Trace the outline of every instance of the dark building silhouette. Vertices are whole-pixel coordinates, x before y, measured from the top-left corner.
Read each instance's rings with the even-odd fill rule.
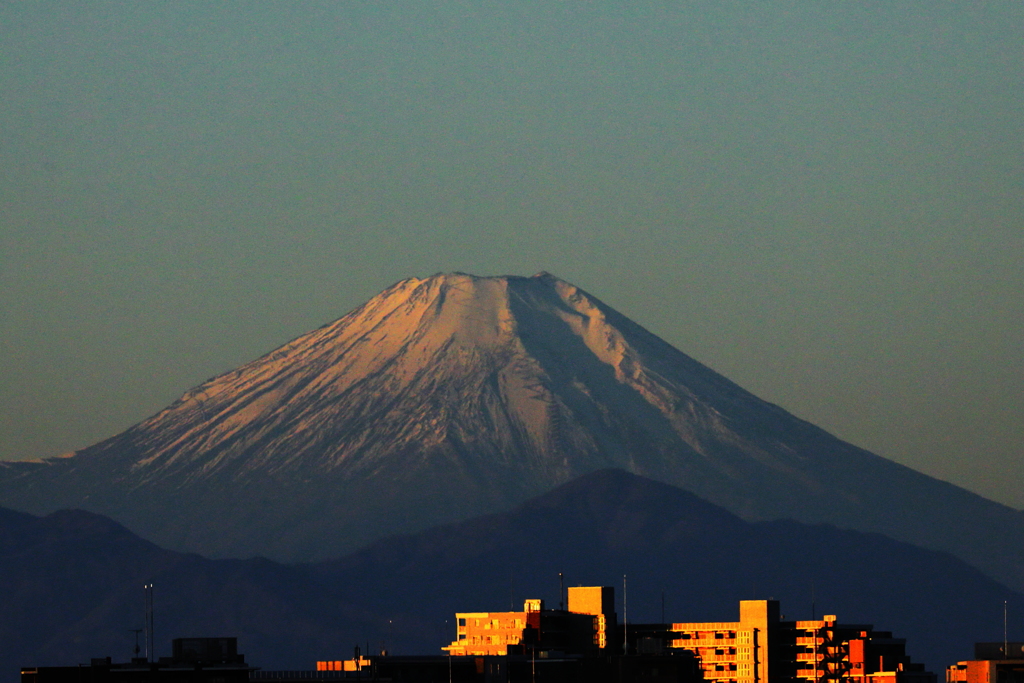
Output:
[[[247,683],[252,669],[245,663],[244,655],[237,653],[237,639],[233,637],[216,638],[180,638],[172,640],[172,656],[150,661],[145,658],[133,658],[129,663],[113,663],[110,657],[92,659],[88,665],[23,668],[21,672],[21,683]]]
[[[477,656],[439,656],[403,657],[381,656],[361,657],[346,662],[359,662],[358,666],[343,667],[339,669],[294,672],[254,671],[250,680],[256,683],[330,683],[334,681],[390,681],[394,683],[538,683],[702,683],[701,671],[696,656],[683,652],[660,655],[595,654],[591,655],[553,655],[550,650],[539,653]]]

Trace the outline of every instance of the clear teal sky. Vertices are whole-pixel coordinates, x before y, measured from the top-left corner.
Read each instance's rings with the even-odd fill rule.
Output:
[[[0,459],[44,457],[84,447],[153,413],[199,382],[339,316],[398,279],[453,270],[484,274],[551,272],[586,289],[743,386],[858,445],[1017,507],[1024,507],[1024,8],[1022,2],[460,3],[2,3],[0,15]]]

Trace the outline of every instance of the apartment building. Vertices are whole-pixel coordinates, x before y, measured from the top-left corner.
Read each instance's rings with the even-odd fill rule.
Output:
[[[746,600],[739,603],[739,620],[731,622],[686,622],[668,624],[669,648],[687,650],[699,656],[705,680],[723,683],[755,683],[782,680],[790,674],[783,641],[784,624],[780,620],[778,600]]]
[[[739,620],[734,622],[703,622],[666,624],[668,647],[691,651],[700,658],[705,680],[728,683],[935,683],[935,675],[925,671],[923,665],[913,663],[906,654],[904,639],[894,639],[891,632],[875,631],[871,625],[838,623],[834,615],[807,621],[782,621],[778,602],[773,600],[752,600],[739,603]]]
[[[800,621],[794,622],[796,679],[805,683],[840,681],[854,683],[934,683],[935,675],[924,671],[923,665],[913,663],[906,653],[904,639],[894,638],[891,632],[877,631],[870,625],[838,624],[834,615],[827,615],[821,620]]]
[[[574,587],[568,589],[568,609],[546,610],[541,599],[527,599],[523,611],[507,612],[473,612],[456,614],[456,640],[441,649],[454,656],[482,656],[520,654],[530,651],[581,654],[590,654],[605,649],[616,630],[616,616],[614,610],[614,589],[610,587]]]

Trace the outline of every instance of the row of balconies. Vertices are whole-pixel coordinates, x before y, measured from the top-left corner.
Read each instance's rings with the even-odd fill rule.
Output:
[[[731,668],[716,669],[708,667],[710,668],[705,668],[703,674],[705,679],[735,678],[737,674],[735,667]]]
[[[671,642],[679,643],[678,647],[685,647],[689,648],[700,647],[713,647],[736,646],[736,638],[704,638],[700,639],[692,638],[688,639],[680,638],[676,638]]]
[[[796,637],[796,645],[802,645],[813,646],[817,644],[821,644],[825,642],[825,638],[819,637],[815,638],[815,637],[808,636],[806,637]]]
[[[476,635],[466,637],[464,634],[460,634],[458,639],[459,645],[492,644],[517,644],[521,641],[519,635],[512,635],[508,636],[498,635],[491,636],[491,635],[484,636]]]
[[[486,622],[482,624],[474,624],[471,628],[487,630],[512,630],[521,629],[525,626],[522,620],[515,620],[503,622],[495,620]],[[465,632],[469,627],[463,623],[457,626],[457,632]]]
[[[848,661],[848,653],[837,651],[835,652],[821,652],[815,653],[811,652],[803,653],[796,653],[796,661],[800,662],[827,661]]]

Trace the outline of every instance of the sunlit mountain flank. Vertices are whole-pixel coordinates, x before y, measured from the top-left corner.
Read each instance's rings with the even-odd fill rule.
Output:
[[[1024,587],[1024,525],[1018,512],[864,451],[756,397],[676,349],[584,291],[552,275],[484,277],[456,273],[401,280],[349,314],[239,368],[207,381],[161,412],[122,433],[65,458],[0,465],[0,504],[38,514],[73,506],[105,514],[160,545],[222,557],[260,554],[285,561],[335,557],[384,536],[505,509],[589,472],[611,466],[682,487],[749,520],[789,518],[881,533],[927,547],[952,552],[1014,588]]]

